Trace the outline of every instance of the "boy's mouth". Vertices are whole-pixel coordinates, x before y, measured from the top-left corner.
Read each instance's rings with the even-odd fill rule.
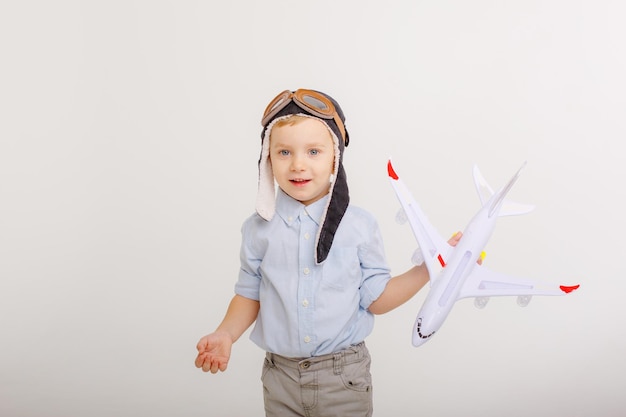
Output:
[[[311,181],[307,179],[291,179],[290,182],[295,185],[298,186],[304,185]]]

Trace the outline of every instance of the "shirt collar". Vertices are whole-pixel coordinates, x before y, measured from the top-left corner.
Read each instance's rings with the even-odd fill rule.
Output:
[[[308,215],[318,226],[328,202],[329,195],[327,195],[312,204],[305,206],[300,202],[287,195],[283,190],[279,188],[277,193],[276,202],[276,213],[290,226],[301,213],[309,214]]]

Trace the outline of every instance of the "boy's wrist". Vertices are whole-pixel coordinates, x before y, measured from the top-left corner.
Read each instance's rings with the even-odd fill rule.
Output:
[[[214,333],[215,335],[227,337],[233,344],[237,339],[233,334],[232,332],[226,329],[217,327],[219,328],[217,329],[216,329]]]

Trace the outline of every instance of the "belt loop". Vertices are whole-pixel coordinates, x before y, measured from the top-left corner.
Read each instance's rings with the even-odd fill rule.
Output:
[[[364,348],[365,346],[363,341],[355,346],[355,349],[357,356],[358,359],[362,359],[365,355],[365,350]]]
[[[338,352],[334,354],[333,359],[333,367],[334,373],[335,375],[339,375],[343,373],[343,362],[344,352],[342,351],[343,352]]]

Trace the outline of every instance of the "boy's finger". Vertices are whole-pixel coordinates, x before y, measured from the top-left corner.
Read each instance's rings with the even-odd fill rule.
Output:
[[[195,362],[195,366],[198,368],[202,368],[205,360],[206,356],[205,354],[200,354],[196,357]]]
[[[210,368],[210,372],[214,374],[217,373],[220,367],[219,366],[219,361],[217,360],[211,360]]]
[[[206,350],[208,343],[203,339],[201,339],[197,344],[197,346],[196,347],[199,352],[203,352]]]
[[[462,232],[460,231],[458,231],[452,235],[449,240],[449,244],[454,244],[458,243],[462,236]]]

